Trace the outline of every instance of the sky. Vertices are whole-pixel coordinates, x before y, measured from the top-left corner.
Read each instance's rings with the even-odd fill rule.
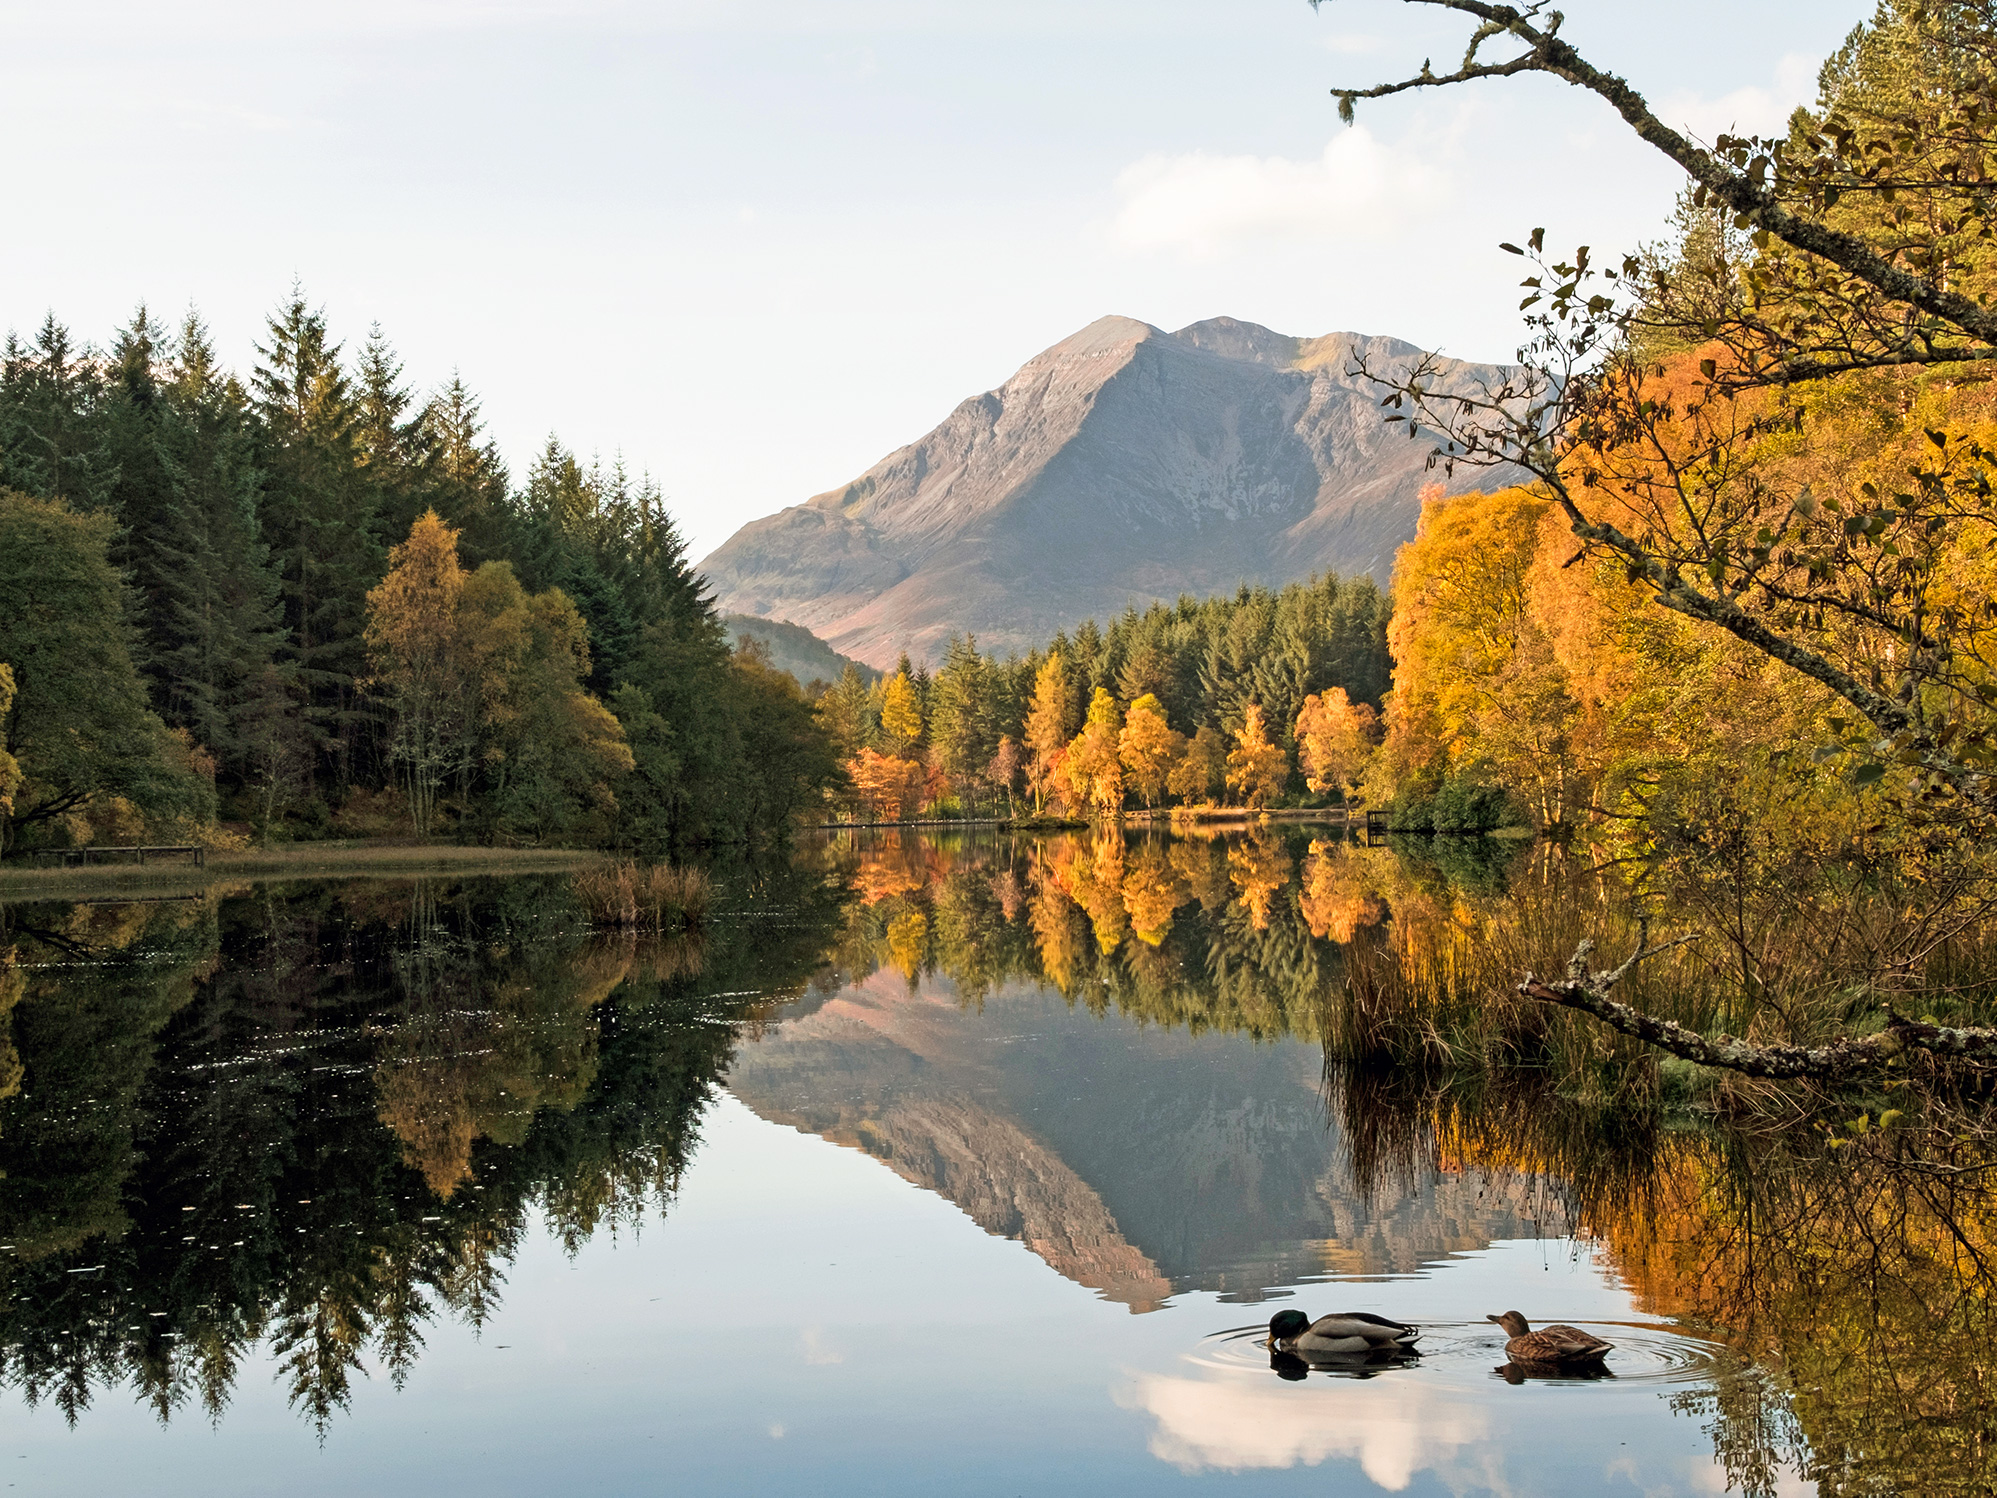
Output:
[[[352,349],[379,323],[420,391],[461,374],[516,474],[548,437],[652,475],[700,557],[745,522],[844,483],[1051,344],[1108,313],[1171,328],[1225,314],[1307,337],[1340,330],[1394,335],[1468,359],[1506,359],[1518,341],[1517,262],[1495,246],[1545,225],[1549,244],[1621,252],[1658,235],[1682,178],[1590,94],[1533,76],[1370,103],[1347,130],[1328,92],[1460,57],[1465,28],[1395,0],[949,0],[182,0],[0,0],[0,137],[8,142],[7,224],[0,236],[0,325],[28,335],[51,311],[80,337],[104,344],[141,301],[171,319],[196,306],[230,362],[247,373],[267,316],[296,281]],[[1565,37],[1699,134],[1777,128],[1872,0],[1567,0]]]

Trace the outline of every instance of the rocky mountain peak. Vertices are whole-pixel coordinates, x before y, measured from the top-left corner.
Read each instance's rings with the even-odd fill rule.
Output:
[[[989,648],[1023,650],[1088,616],[1254,582],[1277,584],[1327,570],[1385,578],[1395,549],[1413,534],[1421,490],[1438,477],[1425,468],[1428,449],[1382,421],[1374,389],[1348,372],[1358,349],[1378,368],[1419,358],[1421,351],[1400,341],[1341,332],[1305,340],[1224,316],[1168,333],[1135,318],[1103,317],[1032,358],[999,388],[964,401],[934,429],[843,486],[742,528],[702,564],[724,611],[800,623],[841,651],[882,667],[902,653],[935,661],[950,635],[972,632]],[[1502,375],[1496,366],[1450,364],[1447,379],[1468,384]],[[1453,488],[1475,488],[1483,476],[1465,471]]]

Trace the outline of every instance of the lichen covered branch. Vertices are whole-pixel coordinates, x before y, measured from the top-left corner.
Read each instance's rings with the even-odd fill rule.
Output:
[[[1620,1033],[1697,1064],[1762,1078],[1836,1080],[1875,1070],[1913,1049],[1974,1064],[1997,1065],[1997,1029],[1943,1026],[1890,1013],[1885,1029],[1873,1035],[1835,1039],[1821,1046],[1758,1045],[1726,1035],[1708,1037],[1610,998],[1609,991],[1642,961],[1691,939],[1685,936],[1651,948],[1643,927],[1634,953],[1616,969],[1590,970],[1593,940],[1581,941],[1562,980],[1547,981],[1528,973],[1516,991],[1525,997],[1586,1012]]]

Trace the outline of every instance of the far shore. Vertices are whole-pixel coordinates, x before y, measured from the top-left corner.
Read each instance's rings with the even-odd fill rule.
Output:
[[[131,893],[147,895],[196,894],[216,884],[269,879],[335,879],[373,877],[414,877],[431,874],[472,876],[574,870],[603,860],[608,855],[595,849],[499,848],[410,842],[345,840],[286,844],[268,848],[208,852],[205,867],[186,861],[89,865],[81,867],[37,866],[18,861],[0,865],[0,899],[49,899],[106,897]]]

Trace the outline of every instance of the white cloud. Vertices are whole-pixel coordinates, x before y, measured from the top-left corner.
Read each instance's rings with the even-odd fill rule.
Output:
[[[1767,86],[1747,86],[1710,100],[1686,91],[1665,96],[1657,111],[1660,119],[1689,131],[1708,143],[1721,133],[1777,135],[1786,128],[1788,117],[1798,105],[1813,103],[1821,60],[1798,54],[1787,54],[1778,62],[1772,83]]]
[[[1199,152],[1144,157],[1120,173],[1115,186],[1120,202],[1111,233],[1124,248],[1139,250],[1179,249],[1201,260],[1276,240],[1382,238],[1438,207],[1447,186],[1446,176],[1414,149],[1384,146],[1362,126],[1336,134],[1315,160]]]

